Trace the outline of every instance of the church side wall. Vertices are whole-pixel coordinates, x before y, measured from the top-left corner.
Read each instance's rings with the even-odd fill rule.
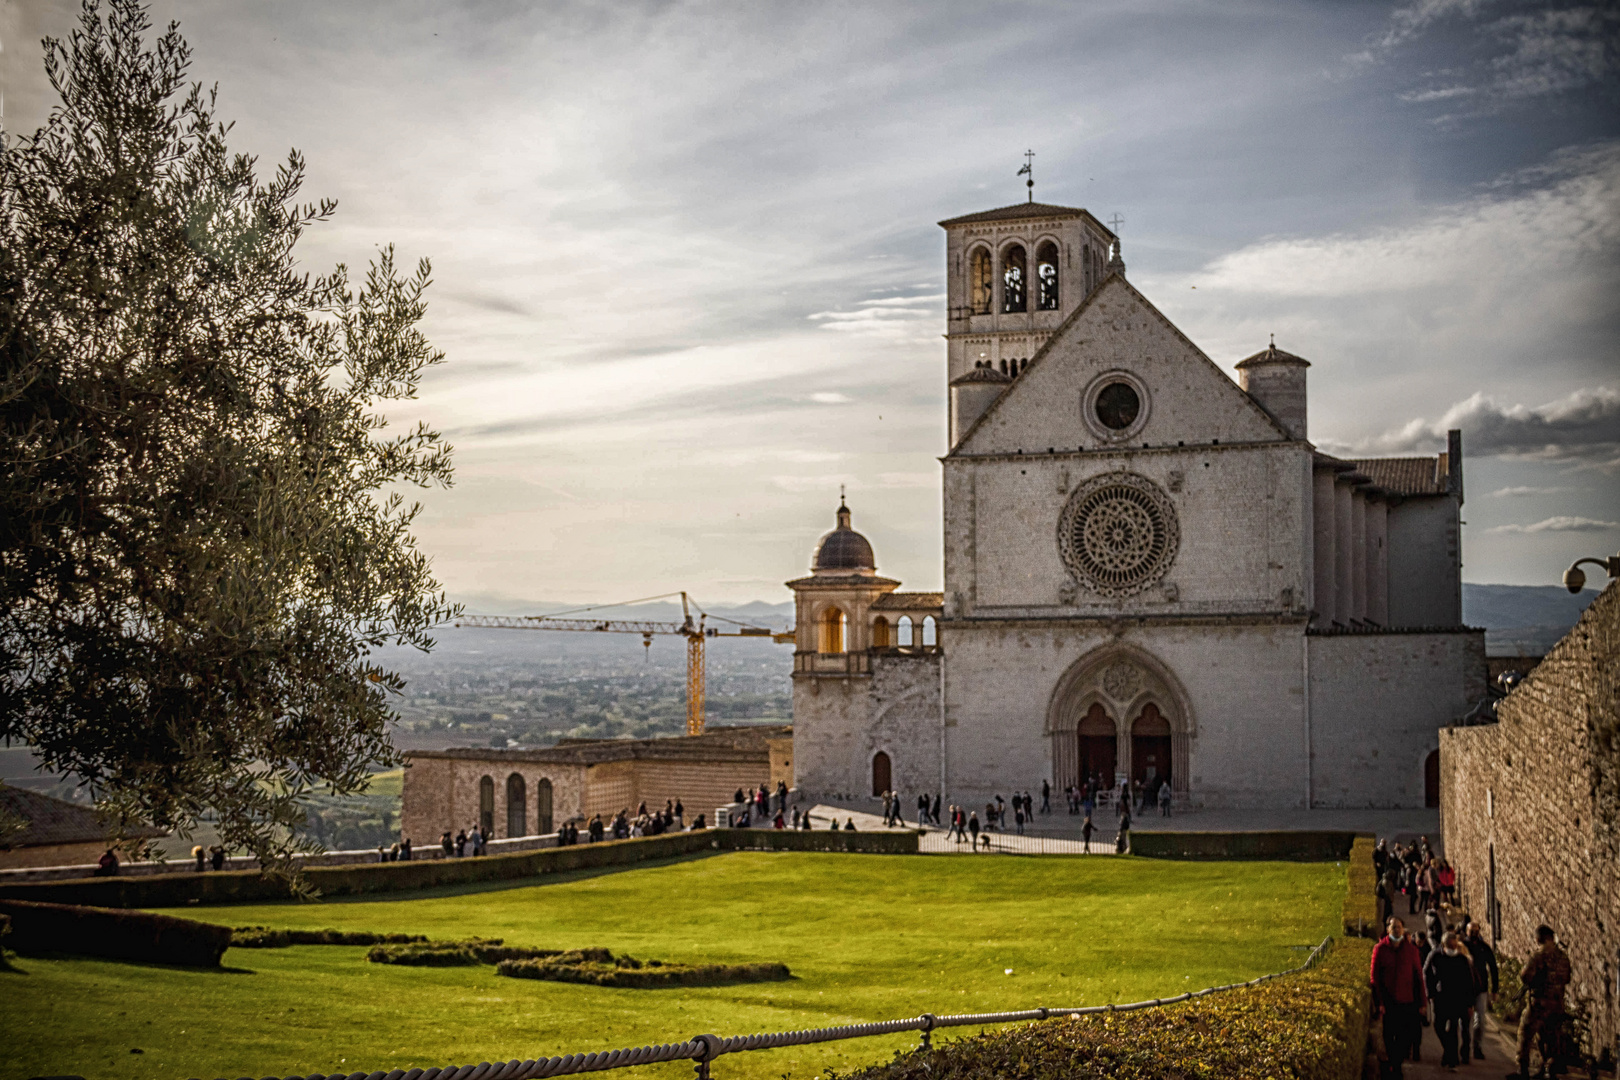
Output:
[[[1314,806],[1323,807],[1423,807],[1425,799],[1424,762],[1438,745],[1439,729],[1460,719],[1485,692],[1486,667],[1483,632],[1310,635],[1310,647]]]
[[[506,781],[515,771],[525,782],[525,835],[532,835],[538,826],[537,788],[541,778],[550,779],[553,789],[553,826],[582,813],[585,797],[585,768],[577,765],[559,765],[500,759],[463,759],[408,756],[402,796],[402,835],[410,837],[416,846],[435,844],[443,831],[471,830],[479,821],[479,781],[487,774],[494,782],[494,838],[508,838]]]
[[[1455,626],[1461,624],[1459,507],[1454,496],[1411,497],[1389,507],[1387,514],[1388,619],[1391,627]]]
[[[937,652],[913,655],[873,655],[871,678],[797,678],[794,683],[794,783],[805,801],[826,800],[850,803],[879,802],[872,794],[872,760],[878,751],[889,754],[893,789],[914,799],[918,792],[939,792],[939,687],[941,655]]]
[[[1004,623],[985,626],[954,626],[946,629],[949,798],[973,804],[1013,788],[1037,790],[1042,780],[1052,779],[1052,738],[1046,726],[1058,681],[1078,662],[1100,648],[1119,645],[1145,653],[1170,672],[1186,694],[1189,715],[1171,717],[1171,724],[1188,727],[1189,801],[1197,807],[1297,807],[1304,802],[1303,659],[1300,625],[1248,626],[1134,626],[1120,629],[1094,624],[1020,626]],[[1116,715],[1109,710],[1118,728],[1136,717]],[[1078,725],[1080,715],[1059,718],[1059,724]]]

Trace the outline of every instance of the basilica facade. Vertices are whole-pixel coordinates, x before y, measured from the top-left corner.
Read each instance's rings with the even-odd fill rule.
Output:
[[[1168,784],[1182,806],[1274,808],[1423,806],[1436,803],[1438,733],[1485,694],[1484,633],[1461,622],[1460,535],[1463,482],[1460,434],[1436,457],[1347,460],[1321,453],[1307,439],[1307,361],[1270,345],[1239,363],[1235,382],[1127,281],[1118,239],[1086,210],[1030,202],[946,220],[948,449],[943,458],[943,593],[909,592],[877,572],[877,558],[844,504],[814,552],[810,575],[792,581],[798,622],[794,667],[794,767],[797,786],[807,797],[855,801],[891,789],[974,805],[997,793],[1106,778]]]

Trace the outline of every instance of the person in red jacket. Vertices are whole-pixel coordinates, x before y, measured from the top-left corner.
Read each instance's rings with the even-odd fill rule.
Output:
[[[1373,993],[1373,1015],[1382,1017],[1383,1037],[1386,1054],[1383,1076],[1387,1078],[1399,1078],[1402,1074],[1402,1064],[1410,1054],[1413,1043],[1421,1037],[1420,1016],[1427,1003],[1421,960],[1417,947],[1408,935],[1402,918],[1392,917],[1387,922],[1387,933],[1373,949],[1370,968],[1370,981]]]

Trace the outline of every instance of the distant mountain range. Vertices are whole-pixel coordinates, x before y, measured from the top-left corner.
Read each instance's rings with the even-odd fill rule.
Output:
[[[1573,595],[1563,586],[1519,586],[1464,583],[1462,587],[1463,618],[1467,625],[1486,628],[1487,652],[1493,656],[1541,656],[1574,626],[1585,609],[1599,594],[1599,590],[1587,589]]]

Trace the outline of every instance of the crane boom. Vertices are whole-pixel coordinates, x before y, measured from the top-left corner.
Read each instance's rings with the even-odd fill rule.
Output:
[[[659,621],[582,619],[551,616],[504,616],[480,615],[464,616],[454,624],[459,627],[587,632],[630,633],[641,634],[644,646],[650,646],[653,635],[681,635],[687,639],[687,666],[686,685],[687,711],[686,732],[688,736],[702,735],[704,729],[705,665],[705,639],[709,637],[770,637],[777,643],[791,642],[794,634],[777,632],[764,627],[740,626],[734,633],[705,628],[706,616],[702,611],[694,623],[687,593],[681,592],[681,597],[685,621],[681,623]]]

